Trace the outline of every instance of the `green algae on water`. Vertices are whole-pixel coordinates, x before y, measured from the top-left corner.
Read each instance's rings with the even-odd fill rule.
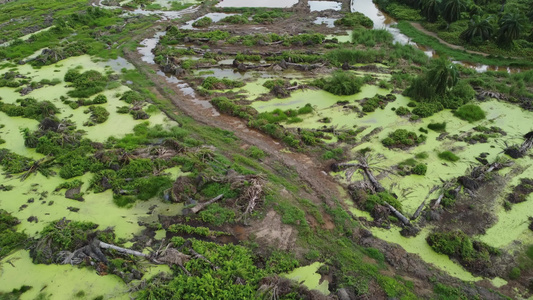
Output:
[[[299,282],[303,282],[303,284],[310,289],[315,289],[326,295],[329,295],[328,284],[329,283],[326,279],[321,282],[320,283],[321,275],[317,273],[318,270],[323,264],[319,262],[315,262],[310,265],[302,267],[297,268],[287,274],[283,274],[282,276]]]

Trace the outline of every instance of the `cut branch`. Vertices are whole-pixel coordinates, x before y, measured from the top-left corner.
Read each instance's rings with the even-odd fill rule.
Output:
[[[384,204],[389,208],[392,213],[406,225],[410,225],[410,222],[408,218],[407,218],[397,210],[391,205],[385,201]]]

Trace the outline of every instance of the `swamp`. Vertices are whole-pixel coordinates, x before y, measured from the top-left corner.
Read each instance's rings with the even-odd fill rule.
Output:
[[[0,0],[0,273],[0,299],[533,299],[533,112],[533,0],[421,0],[293,0],[289,1],[193,0]]]

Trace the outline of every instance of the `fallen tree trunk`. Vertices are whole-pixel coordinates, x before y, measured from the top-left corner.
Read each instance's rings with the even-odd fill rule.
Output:
[[[397,218],[401,220],[403,224],[408,225],[410,225],[410,222],[408,218],[407,218],[397,210],[391,205],[385,201],[384,203]]]
[[[417,209],[411,218],[411,220],[416,220],[419,216],[425,206],[426,200],[424,200]]]
[[[435,209],[439,206],[444,196],[444,194],[441,194],[437,199],[432,208]]]
[[[148,258],[151,256],[141,252],[125,248],[120,247],[110,244],[109,244],[99,241],[98,245],[99,245],[100,248],[107,249],[112,249],[125,254]]]
[[[209,205],[219,200],[223,197],[223,194],[221,194],[216,197],[206,202],[200,203],[191,208],[190,211],[191,212],[194,214],[195,214],[202,210]]]

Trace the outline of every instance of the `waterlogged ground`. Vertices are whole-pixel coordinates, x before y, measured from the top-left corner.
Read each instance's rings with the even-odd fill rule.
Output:
[[[5,185],[13,185],[13,190],[0,192],[0,207],[16,216],[21,222],[17,229],[33,237],[37,235],[48,222],[64,218],[79,221],[89,221],[99,224],[99,229],[113,227],[118,238],[130,239],[144,228],[139,226],[139,222],[150,224],[158,223],[157,215],[175,215],[180,213],[182,205],[166,204],[158,199],[137,202],[130,207],[120,208],[113,201],[111,190],[97,194],[86,191],[92,174],[88,173],[80,177],[69,179],[68,181],[78,179],[84,182],[81,191],[85,193],[83,202],[65,198],[65,189],[55,193],[55,187],[66,181],[58,176],[45,177],[38,172],[22,182],[18,176],[8,177],[0,174],[0,182]],[[102,72],[116,73],[123,69],[132,69],[131,65],[121,58],[105,62],[95,61],[90,56],[81,56],[63,60],[58,64],[35,69],[28,64],[11,69],[0,70],[0,75],[10,70],[18,72],[29,77],[34,81],[59,78],[62,82],[54,86],[47,86],[33,91],[23,97],[13,88],[0,88],[3,103],[15,103],[18,98],[32,97],[40,101],[47,100],[53,102],[60,110],[59,119],[65,118],[75,122],[78,128],[87,131],[87,137],[94,141],[103,142],[110,136],[119,137],[132,132],[133,127],[144,120],[133,120],[132,115],[116,113],[116,107],[126,105],[116,97],[130,89],[127,85],[117,84],[101,93],[107,97],[108,103],[98,105],[104,107],[111,114],[106,122],[89,127],[82,125],[90,117],[82,112],[87,108],[81,107],[74,110],[60,100],[71,88],[62,80],[68,69],[82,66],[82,71],[95,70]],[[66,265],[39,265],[33,264],[27,250],[21,250],[2,260],[0,267],[0,292],[7,292],[26,284],[34,287],[29,291],[23,294],[21,299],[33,299],[40,293],[51,296],[51,299],[70,299],[82,290],[88,300],[101,295],[108,299],[127,299],[125,292],[128,288],[121,279],[114,275],[100,276],[93,269],[73,267]],[[44,157],[25,146],[19,129],[26,128],[34,130],[39,123],[35,120],[8,116],[0,111],[0,121],[5,127],[0,130],[0,137],[7,141],[0,148],[7,148],[21,155],[37,159]],[[174,126],[176,124],[156,109],[151,109],[150,125]],[[162,271],[170,271],[166,266],[151,267],[147,268],[144,279]],[[179,167],[167,170],[175,179],[180,172]],[[152,214],[147,214],[153,205],[157,205]],[[27,220],[31,217],[37,217],[31,222]],[[161,231],[155,238],[162,238]]]
[[[267,101],[255,100],[260,95],[269,91],[261,85],[265,81],[260,79],[249,83],[240,90],[248,95],[247,99],[253,101],[250,105],[260,112],[268,112],[278,109],[284,110],[301,108],[309,103],[315,110],[313,114],[301,115],[302,122],[282,125],[288,128],[320,129],[324,126],[332,126],[339,130],[365,128],[358,136],[359,139],[379,127],[383,130],[375,135],[371,139],[352,148],[353,155],[361,149],[370,148],[374,154],[380,153],[372,162],[375,166],[385,169],[390,169],[406,159],[414,158],[416,154],[425,152],[428,157],[419,161],[427,165],[428,170],[425,176],[414,175],[406,176],[391,174],[379,174],[378,178],[385,187],[398,195],[404,211],[408,216],[412,215],[424,199],[434,199],[438,197],[438,191],[430,195],[431,188],[442,185],[442,181],[450,180],[463,175],[473,166],[480,164],[474,159],[482,153],[487,153],[487,159],[491,162],[499,156],[504,156],[503,151],[505,144],[519,144],[523,141],[522,135],[528,132],[533,121],[533,113],[525,111],[514,105],[494,100],[478,103],[487,115],[485,120],[472,123],[458,119],[449,109],[419,121],[410,121],[408,117],[397,116],[394,110],[401,106],[406,107],[411,99],[395,93],[397,99],[381,109],[362,115],[338,105],[337,101],[349,101],[348,105],[356,104],[361,109],[360,100],[377,94],[386,95],[392,91],[373,85],[364,85],[360,93],[350,96],[336,96],[322,90],[307,89],[294,91],[289,98],[280,99],[276,98]],[[507,186],[498,196],[493,205],[489,205],[489,209],[497,216],[497,222],[483,234],[476,237],[490,245],[511,251],[522,244],[533,242],[528,227],[528,218],[533,207],[533,202],[530,196],[528,201],[514,205],[510,211],[505,211],[502,204],[512,187],[519,183],[521,178],[532,178],[531,159],[527,157],[515,161],[515,165],[499,172],[507,182]],[[436,140],[441,133],[429,130],[426,143],[409,149],[389,149],[380,142],[396,129],[406,129],[420,133],[419,128],[426,128],[429,123],[447,122],[446,130],[450,136],[456,134],[463,135],[472,131],[475,126],[500,127],[508,135],[489,139],[488,143],[471,144],[450,139]],[[431,263],[453,276],[466,281],[478,281],[484,278],[474,276],[445,255],[438,254],[432,250],[425,240],[434,227],[426,226],[416,238],[403,238],[399,233],[399,228],[385,229],[373,228],[372,232],[377,237],[387,241],[400,244],[406,251],[418,254],[426,261]],[[449,149],[461,158],[456,162],[447,162],[438,158],[438,153]],[[370,215],[353,207],[351,200],[347,200],[353,214],[371,219]],[[496,286],[502,286],[507,282],[499,277],[491,281]],[[344,173],[331,173],[342,182],[347,183]],[[357,173],[352,177],[352,181],[363,180],[362,175]],[[326,117],[331,118],[331,124],[318,121]],[[387,79],[387,74],[372,74],[381,79]],[[332,136],[328,143],[335,142],[336,138]],[[299,83],[306,80],[296,79]],[[521,241],[518,245],[513,241]]]

